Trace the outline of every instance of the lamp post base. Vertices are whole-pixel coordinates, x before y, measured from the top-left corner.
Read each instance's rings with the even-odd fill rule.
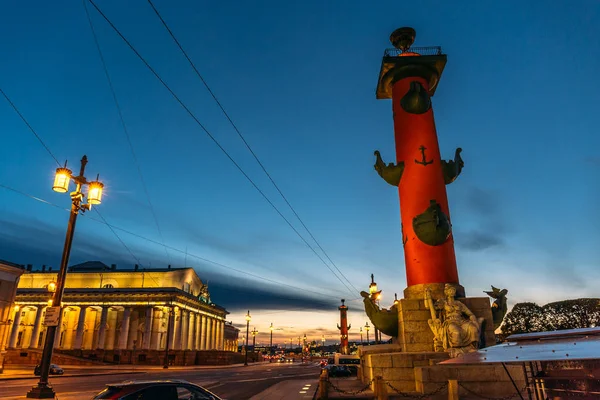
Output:
[[[55,397],[55,393],[51,387],[46,385],[47,386],[43,386],[39,385],[38,386],[34,386],[26,395],[27,398],[44,399],[49,399],[47,398],[54,399]]]

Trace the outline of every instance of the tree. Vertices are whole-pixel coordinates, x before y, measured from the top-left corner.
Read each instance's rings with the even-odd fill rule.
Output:
[[[518,303],[513,308],[506,316],[503,324],[501,328],[502,334],[505,337],[511,334],[548,331],[570,329],[593,327],[600,325],[600,299],[586,298],[581,299],[567,300],[547,304],[541,307],[534,303]]]
[[[543,331],[548,330],[541,323],[543,315],[542,307],[538,306],[536,303],[526,302],[524,303],[517,303],[505,317],[501,329],[503,336],[520,333]]]
[[[546,320],[546,325],[552,330],[574,329],[599,326],[600,320],[600,300],[596,299],[584,298],[585,299],[567,300],[551,303],[544,306],[544,316]]]

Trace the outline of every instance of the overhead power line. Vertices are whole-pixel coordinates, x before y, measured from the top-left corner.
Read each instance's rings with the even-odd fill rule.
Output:
[[[0,87],[0,92],[8,102],[21,119],[35,136],[45,149],[48,153],[54,160],[59,167],[61,167],[61,164],[41,138],[34,129],[24,117],[16,106],[4,91]]]
[[[338,272],[355,291],[360,292],[346,277],[333,261],[312,233],[291,204],[281,190],[251,147],[221,103],[193,62],[160,13],[156,8],[151,0],[147,0],[149,4],[177,46],[207,90],[246,147],[275,188],[284,201],[293,213],[303,227],[328,260]]]
[[[147,201],[162,243],[165,243],[161,228],[160,227],[156,213],[150,198],[149,192],[147,188],[135,150],[124,119],[122,110],[119,102],[104,58],[90,14],[88,9],[86,0],[83,0],[83,3],[86,15],[92,34],[94,41],[109,88],[117,110],[120,122],[132,155]],[[165,246],[164,250],[169,260],[172,259]]]
[[[155,240],[114,225],[109,223],[99,214],[101,219],[94,218],[88,214],[82,214],[82,216],[101,224],[108,226],[116,235],[115,231],[119,231],[159,246],[166,246],[171,250],[183,254],[187,254],[188,256],[207,263],[254,278],[281,286],[283,286],[304,292],[315,294],[324,297],[335,299],[339,299],[339,296],[335,296],[299,287],[281,282],[239,269],[231,267],[222,263],[215,261],[193,254],[188,251],[176,248],[167,244],[163,244]],[[68,212],[71,210],[46,200],[6,185],[0,183],[0,187],[18,194]],[[137,260],[137,257],[133,257]],[[129,248],[125,246],[128,250]]]
[[[118,240],[128,252],[131,255],[135,262],[141,266],[143,266],[140,260],[134,254],[112,227],[106,220],[104,217],[97,208],[94,208],[94,209],[98,215],[102,220],[103,223],[108,227]]]
[[[10,104],[22,120],[27,126],[30,130],[35,136],[48,153],[56,162],[59,167],[61,166],[57,159],[49,148],[43,140],[32,127],[10,99],[4,92],[1,88],[0,91]],[[66,209],[47,201],[42,199],[25,193],[12,188],[5,185],[0,185],[2,187],[41,202],[47,204],[63,209],[70,212],[70,209]],[[126,244],[122,240],[106,221],[104,217],[100,214],[98,210],[96,209],[99,215],[119,241],[126,249],[132,256],[135,259],[139,261]]]
[[[305,244],[322,262],[332,273],[346,288],[353,296],[358,290],[354,289],[354,291],[344,282],[321,256],[316,251],[274,204],[226,150],[220,143],[201,122],[189,108],[170,87],[129,41],[95,3],[93,0],[88,0],[92,5],[115,32],[135,54],[150,71],[160,82],[180,105],[232,163],[271,206]]]

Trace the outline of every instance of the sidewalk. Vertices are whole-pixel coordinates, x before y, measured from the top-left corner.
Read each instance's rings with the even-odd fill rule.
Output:
[[[270,387],[264,391],[250,398],[250,400],[302,400],[312,399],[315,392],[318,386],[318,379],[295,379],[291,380],[286,380],[278,383]]]

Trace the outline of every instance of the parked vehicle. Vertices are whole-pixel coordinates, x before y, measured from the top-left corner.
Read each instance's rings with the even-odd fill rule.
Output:
[[[101,392],[96,395],[93,399],[136,400],[222,400],[216,395],[204,388],[184,380],[150,380],[142,381],[132,380],[114,384],[110,384]]]
[[[328,365],[324,368],[328,371],[328,375],[331,377],[347,377],[351,376],[351,372],[347,367],[341,366],[332,365]]]
[[[56,364],[50,364],[49,374],[54,375],[60,375],[64,374],[64,370],[59,366]],[[34,369],[34,375],[39,376],[41,375],[41,367],[40,365],[36,365]]]

